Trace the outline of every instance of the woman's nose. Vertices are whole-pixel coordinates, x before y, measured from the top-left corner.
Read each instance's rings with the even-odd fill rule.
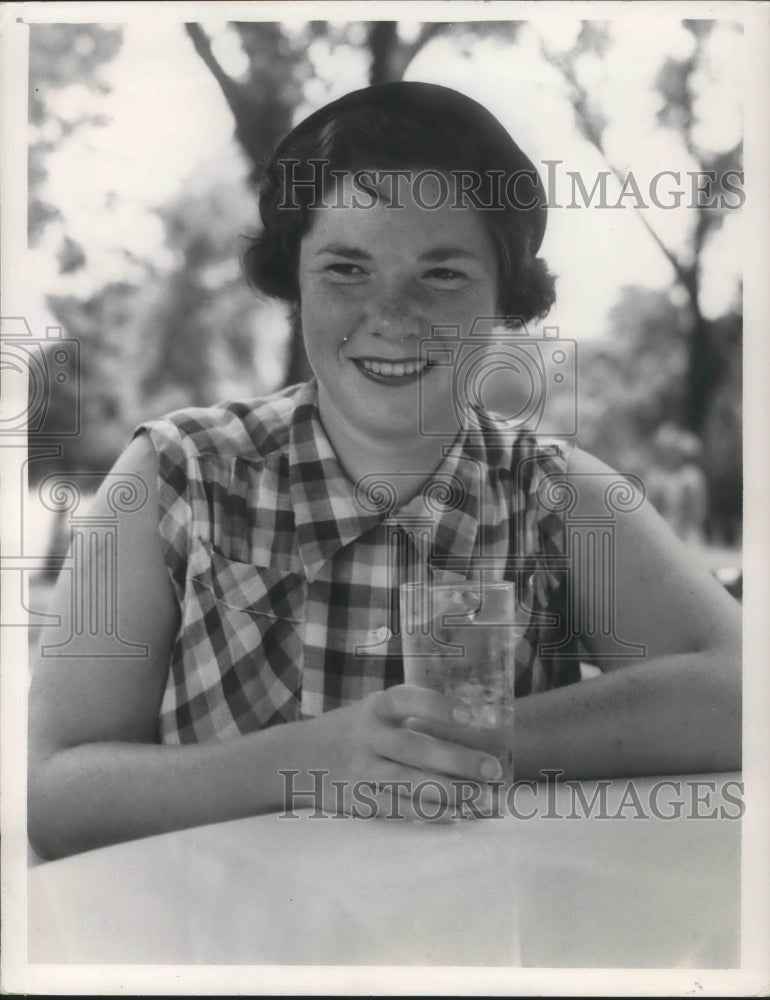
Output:
[[[372,335],[382,337],[386,339],[405,340],[412,337],[419,338],[423,330],[418,311],[406,295],[391,295],[373,303],[368,318],[369,331]]]

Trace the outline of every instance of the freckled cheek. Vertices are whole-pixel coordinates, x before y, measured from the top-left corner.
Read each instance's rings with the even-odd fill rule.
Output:
[[[446,295],[432,303],[428,314],[432,325],[459,325],[462,332],[466,332],[472,327],[474,320],[478,317],[494,315],[496,311],[496,304],[489,296],[481,295],[446,296]]]
[[[308,355],[312,358],[318,358],[322,353],[335,352],[340,348],[343,336],[350,335],[360,320],[361,310],[352,308],[350,301],[314,288],[311,293],[303,296],[301,306],[302,329]]]
[[[362,290],[356,287],[319,281],[309,283],[301,288],[302,303],[319,313],[332,313],[339,314],[352,311],[359,307],[366,300]]]
[[[310,280],[301,284],[303,326],[307,331],[310,325],[315,329],[315,340],[338,340],[341,331],[350,333],[366,320],[369,311],[378,298],[375,292],[370,286],[345,285]],[[463,328],[470,328],[476,316],[488,316],[494,314],[496,306],[486,287],[454,293],[427,287],[419,287],[404,295],[401,307],[420,320],[427,336],[431,326],[448,325],[459,325]]]
[[[357,290],[350,294],[350,288],[342,290],[333,287],[321,291],[309,299],[303,301],[303,322],[305,317],[318,328],[324,327],[324,339],[338,344],[342,336],[352,336],[366,321],[368,300],[365,294]]]

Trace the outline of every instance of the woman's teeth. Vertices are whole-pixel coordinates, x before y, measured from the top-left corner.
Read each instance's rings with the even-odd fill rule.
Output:
[[[427,362],[421,361],[413,361],[402,363],[395,363],[366,360],[362,359],[361,364],[366,370],[376,374],[384,376],[399,377],[406,375],[411,375],[421,371],[426,367]]]

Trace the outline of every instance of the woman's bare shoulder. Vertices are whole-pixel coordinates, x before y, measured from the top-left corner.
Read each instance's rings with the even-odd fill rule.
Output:
[[[151,442],[142,434],[130,443],[105,478],[89,510],[88,521],[103,528],[92,530],[87,545],[73,546],[53,591],[48,613],[60,624],[42,631],[33,659],[30,716],[32,746],[45,747],[67,746],[98,739],[155,740],[157,729],[157,714],[179,620],[179,611],[167,571],[159,535],[156,479],[158,462]]]

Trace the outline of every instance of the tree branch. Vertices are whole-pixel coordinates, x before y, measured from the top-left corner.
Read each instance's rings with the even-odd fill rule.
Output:
[[[408,66],[422,48],[431,40],[449,26],[444,22],[430,22],[423,25],[416,39],[411,43],[404,46],[404,70]]]
[[[677,277],[686,288],[695,309],[698,309],[697,298],[693,296],[693,290],[691,286],[691,279],[690,268],[682,264],[677,256],[664,242],[647,218],[642,212],[638,212],[637,217],[671,265]],[[615,178],[623,185],[624,178],[620,171],[610,163],[602,147],[597,147],[602,154]]]
[[[244,101],[240,86],[225,72],[214,55],[209,38],[198,23],[187,22],[184,27],[194,46],[196,51],[219,85],[237,121],[242,110]]]
[[[570,98],[579,122],[581,130],[586,138],[602,156],[616,180],[622,185],[625,179],[621,171],[611,163],[603,146],[601,130],[597,124],[595,115],[590,112],[588,94],[578,80],[573,68],[566,60],[550,53],[540,38],[539,46],[544,59],[560,73],[570,88]],[[678,279],[685,288],[695,310],[699,312],[697,293],[693,285],[693,276],[690,269],[682,263],[674,252],[668,247],[643,213],[637,213],[638,218],[672,267]]]
[[[405,43],[399,38],[397,21],[369,22],[368,43],[372,59],[370,78],[371,83],[393,82],[401,80],[410,63],[422,48],[434,37],[444,30],[448,25],[444,22],[425,23],[412,43]]]

